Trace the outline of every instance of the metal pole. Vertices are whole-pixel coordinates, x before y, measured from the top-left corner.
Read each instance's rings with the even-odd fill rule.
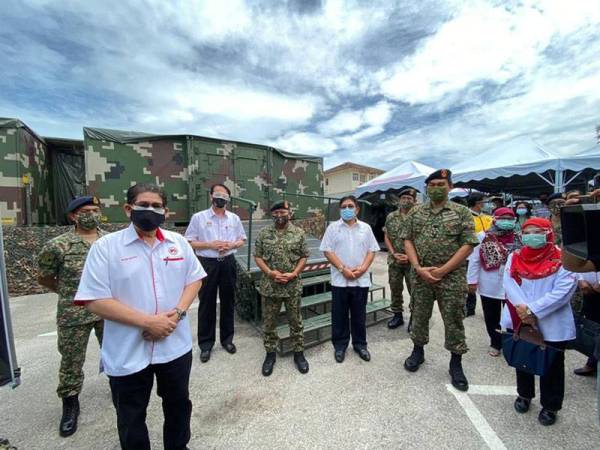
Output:
[[[327,212],[326,223],[326,228],[329,224],[330,220],[330,212],[331,198],[328,198]]]
[[[251,254],[252,236],[253,213],[253,207],[249,205],[248,209],[249,215],[249,229],[248,236],[247,253],[248,251],[247,258],[247,270],[250,271]]]
[[[4,256],[3,234],[2,226],[0,226],[0,311],[2,314],[2,327],[4,332],[0,339],[5,339],[5,351],[8,358],[7,364],[10,371],[10,379],[11,387],[15,388],[21,383],[20,378],[20,370],[18,366],[14,344],[14,339],[10,315],[10,310],[8,288],[6,273],[6,268]],[[0,374],[0,385],[9,381],[4,379],[4,375]],[[0,361],[2,364],[4,367],[4,361]]]

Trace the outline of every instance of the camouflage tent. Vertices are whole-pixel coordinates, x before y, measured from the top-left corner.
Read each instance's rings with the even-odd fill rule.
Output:
[[[295,207],[295,217],[306,217],[323,208],[323,200],[315,197],[323,196],[322,158],[288,153],[268,146],[189,135],[162,135],[84,127],[85,167],[88,193],[100,197],[108,221],[117,222],[125,220],[121,208],[127,188],[138,182],[154,182],[165,188],[169,196],[170,221],[185,224],[194,212],[208,207],[207,189],[214,183],[222,183],[230,188],[234,196],[253,201],[257,206],[252,218],[259,219],[268,215],[271,203],[284,197],[289,199]],[[234,205],[234,209],[244,220],[250,215],[246,203],[238,200]]]
[[[17,119],[0,118],[0,215],[2,223],[6,225],[42,224],[55,223],[54,208],[52,202],[52,185],[51,172],[49,168],[50,162],[46,142],[22,122]]]

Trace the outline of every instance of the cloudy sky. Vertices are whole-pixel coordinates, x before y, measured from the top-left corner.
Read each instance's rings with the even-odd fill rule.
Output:
[[[286,1],[198,0],[2,0],[0,19],[0,116],[18,117],[42,135],[81,138],[83,125],[160,133],[189,133],[274,145],[289,151],[324,156],[326,168],[348,160],[386,169],[412,158],[434,166],[449,165],[471,158],[497,142],[527,134],[554,153],[568,154],[586,150],[595,144],[595,127],[600,124],[600,7],[592,0],[493,1],[409,0],[395,2],[390,0],[348,1],[290,0]]]

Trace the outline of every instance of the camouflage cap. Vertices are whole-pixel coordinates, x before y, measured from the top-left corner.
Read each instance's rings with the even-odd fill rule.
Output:
[[[273,204],[270,209],[271,212],[282,209],[288,210],[290,209],[289,202],[286,200],[281,200],[283,201],[278,201]]]
[[[425,181],[425,184],[427,184],[431,181],[435,179],[443,179],[447,180],[450,184],[452,183],[451,178],[452,172],[448,169],[440,169],[435,171],[428,176]]]
[[[100,203],[97,197],[93,196],[79,196],[81,197],[76,197],[71,200],[68,205],[66,209],[66,213],[71,213],[84,206],[91,205],[100,206]]]

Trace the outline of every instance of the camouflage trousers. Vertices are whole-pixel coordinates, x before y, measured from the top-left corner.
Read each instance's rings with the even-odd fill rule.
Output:
[[[285,305],[293,348],[293,352],[299,352],[304,350],[304,344],[303,323],[300,309],[301,301],[301,295],[290,297],[263,297],[263,306],[262,304],[263,318],[264,346],[267,352],[275,352],[279,341],[276,329],[282,303]]]
[[[103,320],[98,321],[86,324],[73,326],[65,326],[59,325],[57,328],[57,337],[58,349],[61,355],[61,360],[59,372],[59,382],[57,390],[57,394],[61,398],[79,394],[82,389],[84,377],[83,367],[90,334],[93,328],[97,339],[101,347],[103,332]]]
[[[410,276],[411,266],[408,264],[404,265],[394,264],[388,264],[388,270],[389,282],[391,293],[391,311],[394,313],[403,313],[403,297],[404,283],[406,280],[406,286],[410,296],[412,289],[412,277]],[[410,303],[408,308],[411,309]]]
[[[462,354],[468,352],[463,322],[465,301],[467,289],[465,271],[455,271],[433,286],[424,282],[415,274],[411,298],[412,306],[412,319],[411,338],[414,344],[424,346],[429,342],[429,322],[432,314],[434,302],[437,301],[444,325],[445,337],[445,348],[453,353]]]

